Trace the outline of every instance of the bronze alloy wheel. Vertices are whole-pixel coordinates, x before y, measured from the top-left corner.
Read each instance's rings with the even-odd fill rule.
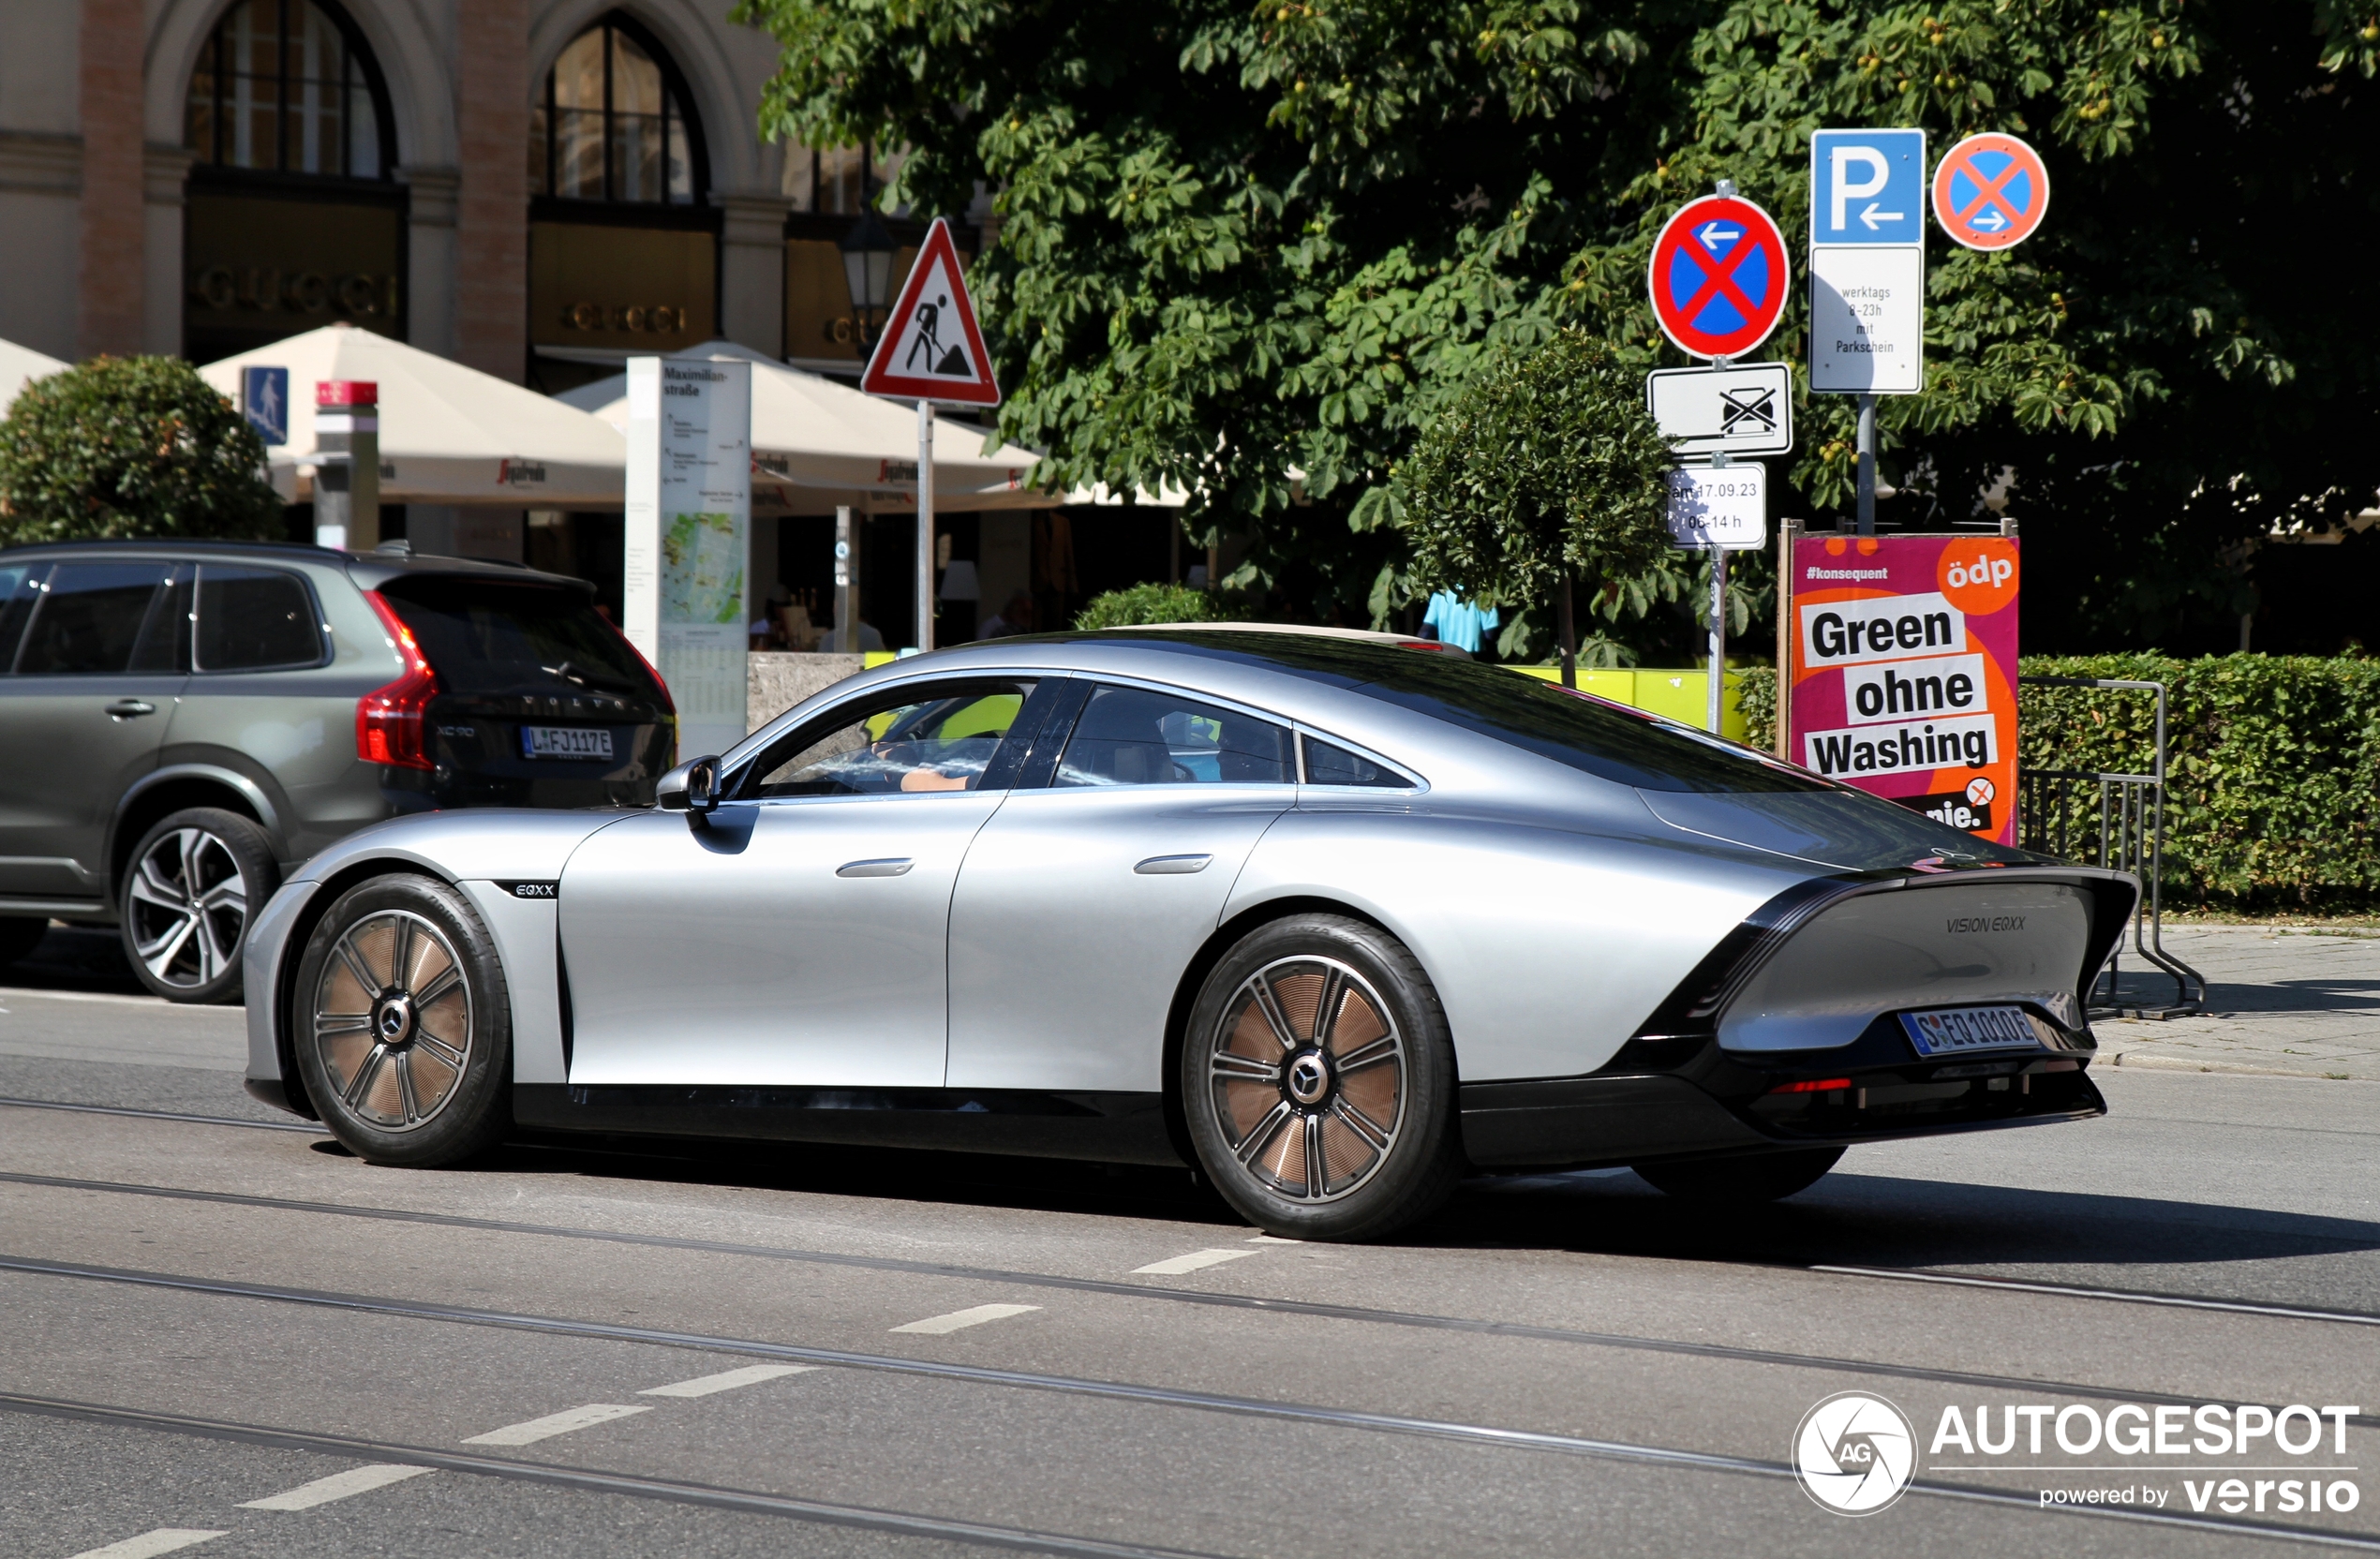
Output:
[[[470,993],[461,961],[445,933],[427,918],[408,910],[382,910],[359,919],[337,937],[320,969],[311,1002],[313,1045],[325,1077],[349,1113],[382,1133],[414,1132],[435,1120],[454,1097],[469,1067],[473,1029]]]
[[[1311,1203],[1331,1202],[1357,1191],[1387,1161],[1404,1123],[1408,1057],[1390,1006],[1356,969],[1332,958],[1305,956],[1279,958],[1252,973],[1230,999],[1212,1034],[1209,1068],[1217,1118],[1225,1126],[1233,1157],[1276,1194]]]

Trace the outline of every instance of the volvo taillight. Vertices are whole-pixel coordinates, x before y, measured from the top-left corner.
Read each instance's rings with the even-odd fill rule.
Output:
[[[425,770],[433,767],[424,733],[424,718],[427,704],[442,690],[438,676],[411,633],[383,597],[372,590],[363,595],[379,618],[405,668],[400,677],[364,696],[358,703],[355,732],[357,757],[364,762]]]

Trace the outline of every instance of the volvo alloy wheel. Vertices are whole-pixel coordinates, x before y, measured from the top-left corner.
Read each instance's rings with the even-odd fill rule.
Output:
[[[138,842],[120,885],[124,944],[138,975],[154,992],[179,1002],[207,1002],[235,999],[242,983],[241,959],[250,920],[278,884],[271,843],[254,823],[226,809],[204,808],[180,811],[159,821]]]

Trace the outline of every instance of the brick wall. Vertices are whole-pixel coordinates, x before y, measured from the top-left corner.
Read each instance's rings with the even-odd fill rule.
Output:
[[[528,100],[527,88],[528,0],[466,0],[456,7],[456,120],[460,170],[454,240],[454,355],[460,362],[514,383],[524,379],[526,350]]]
[[[143,7],[141,0],[82,0],[79,100],[82,135],[77,355],[138,353],[143,349],[145,170],[142,105]]]

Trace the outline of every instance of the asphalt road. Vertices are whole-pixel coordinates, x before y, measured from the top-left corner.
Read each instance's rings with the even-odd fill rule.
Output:
[[[374,1169],[238,1091],[239,1014],[171,1009],[52,968],[0,995],[0,1552],[37,1559],[96,1553],[520,1555],[1047,1552],[1072,1554],[2045,1554],[2380,1552],[2380,1083],[2109,1071],[2107,1121],[1857,1150],[1812,1191],[1754,1213],[1712,1213],[1662,1198],[1625,1171],[1469,1181],[1448,1211],[1391,1244],[1316,1247],[1258,1239],[1180,1173],[874,1152],[515,1146],[469,1171]],[[1917,1430],[1915,1482],[1892,1507],[1855,1521],[1820,1507],[1791,1477],[1798,1423],[1822,1399],[1850,1390],[1887,1399]],[[2247,1453],[2062,1452],[2055,1435],[2120,1406],[2346,1407],[2301,1455],[2259,1438]],[[2045,1449],[1936,1447],[1946,1407],[1992,1438],[2023,1404],[2052,1406]],[[2345,1510],[2281,1507],[2313,1468]],[[2133,1505],[2043,1508],[2042,1492],[2130,1492]]]

